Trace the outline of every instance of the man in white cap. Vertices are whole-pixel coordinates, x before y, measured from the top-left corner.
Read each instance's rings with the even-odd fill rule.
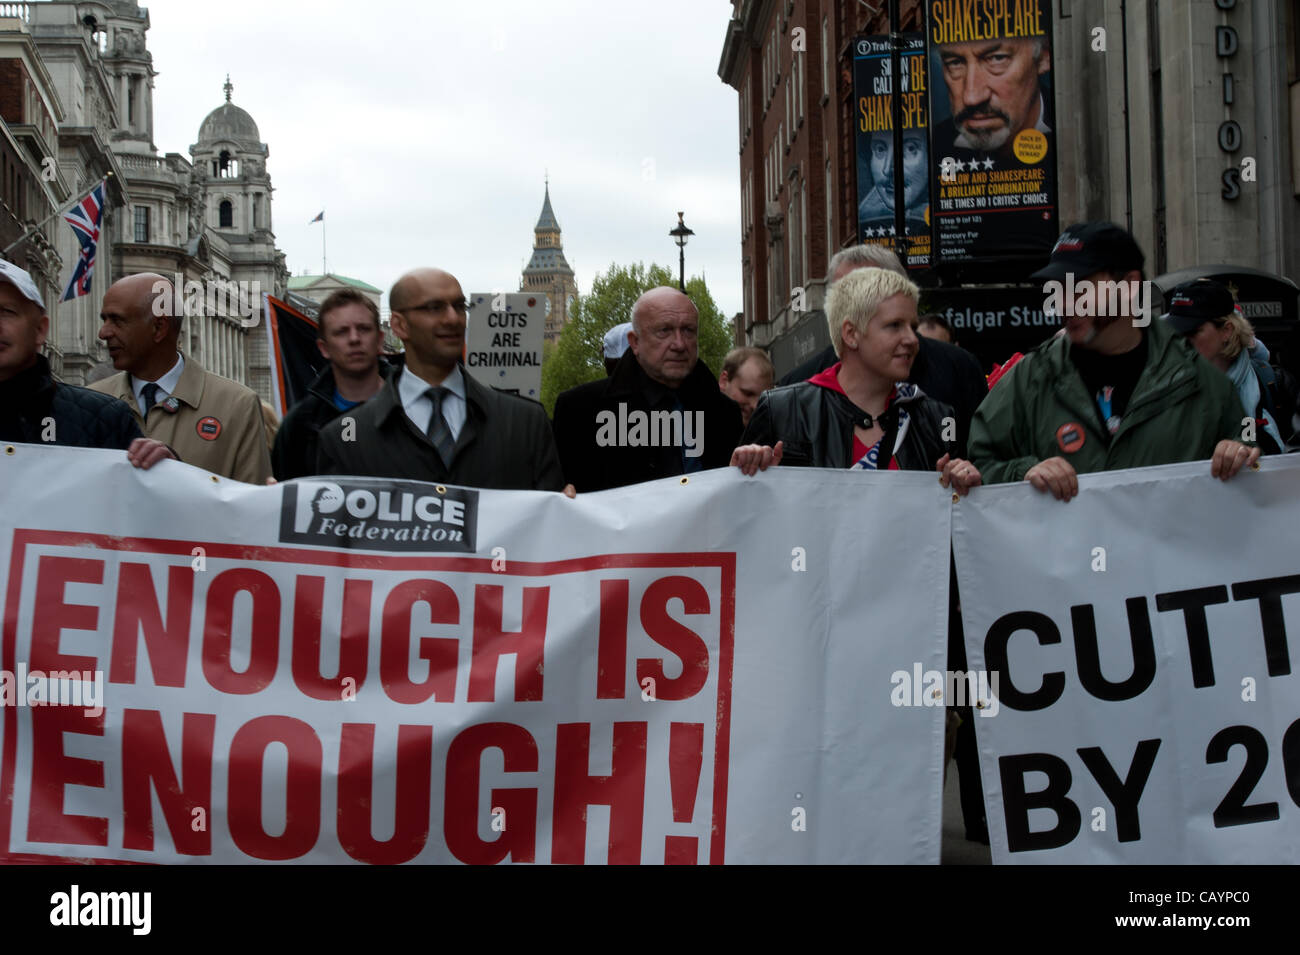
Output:
[[[28,273],[12,263],[0,259],[0,441],[125,450],[132,464],[145,470],[162,459],[176,457],[167,446],[144,437],[126,407],[105,395],[54,380],[48,361],[40,352],[48,334],[49,322],[40,293]]]
[[[614,370],[622,356],[628,350],[629,344],[628,332],[632,329],[632,322],[626,322],[613,327],[606,332],[603,341],[603,355],[605,368],[608,376],[612,375]]]

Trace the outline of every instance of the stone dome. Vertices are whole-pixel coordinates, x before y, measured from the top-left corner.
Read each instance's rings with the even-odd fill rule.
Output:
[[[226,102],[208,114],[201,125],[198,137],[199,144],[223,141],[228,141],[255,146],[261,142],[258,127],[248,112],[230,102]]]

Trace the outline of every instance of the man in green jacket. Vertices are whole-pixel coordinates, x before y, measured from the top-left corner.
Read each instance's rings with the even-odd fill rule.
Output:
[[[1241,441],[1246,416],[1228,378],[1202,359],[1161,321],[1150,322],[1150,295],[1141,293],[1144,256],[1131,234],[1110,222],[1078,224],[1067,228],[1053,249],[1049,265],[1032,276],[1043,281],[1049,305],[1065,316],[1064,333],[1037,347],[1001,378],[974,414],[968,455],[986,484],[1026,480],[1066,502],[1078,492],[1077,474],[1209,459],[1213,476],[1226,480],[1258,460],[1260,450]]]

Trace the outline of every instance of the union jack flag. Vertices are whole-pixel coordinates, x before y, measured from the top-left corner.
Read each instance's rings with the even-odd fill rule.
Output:
[[[100,226],[104,203],[105,180],[101,180],[94,189],[63,216],[73,230],[81,246],[79,257],[71,278],[60,301],[66,301],[89,293],[100,232]]]

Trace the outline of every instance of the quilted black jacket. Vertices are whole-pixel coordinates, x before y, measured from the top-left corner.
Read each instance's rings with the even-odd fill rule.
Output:
[[[143,436],[127,405],[115,398],[80,387],[54,381],[46,357],[38,355],[35,365],[0,383],[0,440],[25,443],[126,450],[134,439]]]

